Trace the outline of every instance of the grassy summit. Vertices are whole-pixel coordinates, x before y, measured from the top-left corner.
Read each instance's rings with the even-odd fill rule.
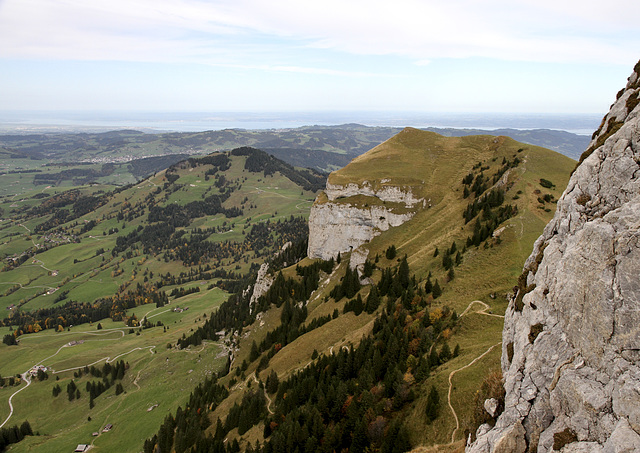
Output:
[[[423,287],[429,274],[443,286],[442,295],[429,303],[429,310],[449,308],[459,315],[467,311],[449,335],[448,344],[461,346],[460,355],[437,368],[425,382],[416,388],[419,398],[403,411],[413,445],[450,442],[456,424],[454,415],[446,405],[450,373],[465,366],[500,342],[506,295],[513,287],[535,240],[555,212],[555,204],[567,182],[575,161],[553,151],[517,142],[507,137],[477,136],[450,138],[427,132],[408,128],[330,175],[329,183],[339,185],[367,183],[376,189],[386,185],[410,188],[414,195],[427,199],[427,207],[416,206],[413,219],[374,238],[368,246],[370,259],[381,257],[372,277],[377,284],[385,267],[397,265],[397,260],[386,261],[384,252],[393,244],[399,258],[405,255],[419,287]],[[496,346],[475,364],[454,374],[451,401],[459,420],[455,440],[466,438],[465,429],[474,429],[474,396],[490,370],[499,370],[500,347]],[[479,211],[465,223],[464,213],[470,205],[488,195],[493,190],[504,192],[502,206],[511,205],[516,215],[498,218],[488,237],[475,244],[468,244],[478,222],[484,225],[488,216]],[[438,390],[445,407],[433,423],[426,423],[424,413],[428,390],[434,384]],[[334,202],[365,207],[374,203],[393,209],[395,203],[384,203],[376,198],[357,196],[338,199]],[[454,243],[457,247],[451,258],[461,252],[460,263],[452,266],[453,274],[445,267],[444,256]],[[480,174],[485,182],[478,194],[472,191]],[[361,322],[351,328],[366,329]],[[326,197],[316,202],[327,202]],[[486,311],[481,303],[489,305]]]

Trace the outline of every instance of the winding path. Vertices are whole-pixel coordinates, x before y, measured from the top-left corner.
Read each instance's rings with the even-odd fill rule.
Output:
[[[499,315],[491,313],[487,313],[487,309],[488,310],[492,308],[487,304],[486,303],[479,300],[475,300],[471,302],[470,302],[466,309],[463,312],[460,316],[461,317],[467,314],[469,311],[472,305],[477,304],[483,305],[483,309],[479,311],[474,312],[474,313],[501,318],[504,318],[504,315]]]
[[[100,359],[89,364],[76,367],[69,368],[62,370],[51,370],[52,374],[56,374],[85,368],[85,366],[90,366],[95,365],[103,361],[107,363],[111,363],[124,356],[139,350],[144,350],[148,349],[152,355],[157,345],[142,347],[136,347],[126,352],[119,354],[113,358],[109,356]],[[10,413],[0,426],[1,428],[9,421],[13,414],[14,410],[12,400],[14,396],[28,387],[31,383],[29,371],[21,374],[21,379],[25,381],[26,385],[15,392],[10,396],[8,401],[10,409]],[[68,334],[72,335],[85,334],[102,336],[117,332],[121,333],[121,337],[126,335],[123,329],[115,328],[113,329],[105,329],[101,332],[83,331],[85,332],[62,332],[59,334]],[[34,366],[42,365],[46,361],[58,355],[63,348],[69,347],[68,342],[59,348],[55,353],[39,361]],[[44,335],[32,335],[25,338],[36,338]],[[84,340],[87,341],[114,341],[118,338],[110,340]],[[134,384],[139,388],[136,381]],[[147,314],[152,312],[154,310],[150,310]],[[134,328],[141,328],[140,325]],[[165,312],[160,312],[157,315]],[[29,370],[34,368],[32,366]]]
[[[22,387],[15,392],[11,395],[8,402],[9,402],[10,412],[9,414],[2,424],[0,424],[0,428],[2,428],[9,420],[12,416],[14,411],[14,408],[12,402],[13,397],[17,394],[25,389],[31,384],[31,380],[27,378],[28,372],[21,375],[21,377],[25,380],[26,384],[24,387]]]
[[[456,373],[474,365],[478,361],[491,352],[496,347],[502,344],[502,342],[490,346],[486,351],[466,365],[451,372],[448,377],[448,381],[449,385],[447,398],[448,400],[448,405],[453,415],[456,422],[456,426],[451,435],[451,443],[454,443],[455,436],[460,427],[459,420],[456,412],[451,403],[451,395],[453,387],[452,378]],[[481,315],[504,318],[504,316],[486,312],[491,308],[488,304],[479,300],[475,300],[470,303],[460,316],[460,318],[468,314],[471,308],[474,304],[478,304],[482,306],[481,310],[473,312]]]
[[[452,379],[455,374],[456,373],[469,367],[476,363],[479,360],[489,353],[497,346],[502,344],[501,342],[491,346],[488,350],[476,358],[468,364],[451,372],[448,378],[449,385],[448,394],[448,404],[451,411],[455,419],[456,423],[456,427],[453,431],[451,437],[451,443],[455,442],[454,441],[455,435],[460,426],[459,425],[459,420],[455,411],[451,403],[451,394],[453,386]]]
[[[238,383],[231,389],[234,390],[238,390],[238,389],[242,390],[243,388],[243,384],[246,385],[249,380],[253,379],[256,384],[260,384],[256,376],[255,372],[252,373],[252,374],[248,376],[245,380]],[[264,395],[268,402],[267,407],[268,412],[272,415],[275,414],[271,408],[272,402],[271,398],[269,397],[267,393],[266,388],[263,389]]]

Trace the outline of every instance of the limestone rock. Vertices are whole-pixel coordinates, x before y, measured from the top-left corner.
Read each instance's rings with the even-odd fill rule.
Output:
[[[358,195],[375,196],[378,200],[399,203],[405,203],[406,208],[412,207],[419,201],[410,192],[404,192],[400,189],[388,186],[376,192],[367,184],[362,187],[350,183],[346,188],[342,186],[334,186],[328,183],[325,193],[329,201],[325,202],[316,201],[311,209],[309,220],[309,233],[308,256],[312,258],[320,258],[326,260],[337,257],[338,253],[352,252],[378,235],[392,227],[398,226],[411,219],[415,212],[411,211],[400,213],[394,213],[393,209],[377,204],[364,207],[357,206],[347,201],[334,201],[340,198],[346,198]]]
[[[268,273],[269,269],[269,266],[267,262],[263,263],[258,271],[256,281],[253,287],[253,291],[250,300],[250,306],[251,308],[258,298],[265,294],[270,288],[274,281],[274,278]],[[282,246],[280,251],[275,256],[279,255],[292,246],[292,242],[288,241]],[[248,287],[247,290],[251,288],[252,287]]]
[[[496,415],[499,403],[498,402],[495,398],[491,398],[484,401],[484,407],[486,411],[491,417],[495,417]]]
[[[574,172],[564,193],[558,202],[556,214],[536,242],[532,253],[525,263],[523,275],[505,315],[502,362],[505,390],[505,409],[491,431],[479,433],[477,441],[466,449],[470,452],[522,451],[520,440],[526,444],[527,451],[598,452],[640,451],[640,261],[640,101],[640,61],[626,87],[620,94],[591,143],[586,157]]]
[[[407,207],[412,207],[419,203],[424,203],[424,199],[415,197],[409,188],[403,188],[391,185],[385,185],[390,181],[384,180],[380,182],[384,185],[376,191],[368,181],[364,181],[362,185],[351,183],[345,186],[334,184],[327,182],[325,192],[329,200],[333,201],[340,198],[344,198],[359,195],[372,196],[386,202],[404,203]]]
[[[268,274],[269,267],[268,263],[263,263],[258,271],[256,282],[253,288],[253,292],[250,299],[250,307],[254,304],[260,296],[264,295],[269,289],[273,283],[274,280],[273,277]]]
[[[524,453],[526,450],[526,443],[524,438],[525,430],[520,422],[516,422],[513,426],[503,432],[503,435],[497,440],[493,449],[494,453]]]

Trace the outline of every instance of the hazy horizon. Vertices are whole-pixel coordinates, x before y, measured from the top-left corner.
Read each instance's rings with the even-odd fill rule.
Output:
[[[96,132],[120,129],[134,129],[149,132],[196,132],[210,130],[233,129],[279,129],[309,126],[334,126],[352,123],[368,126],[475,129],[553,129],[589,136],[597,127],[602,117],[599,113],[578,114],[538,113],[490,113],[468,112],[363,111],[249,112],[193,112],[97,111],[0,111],[0,133],[77,132]]]

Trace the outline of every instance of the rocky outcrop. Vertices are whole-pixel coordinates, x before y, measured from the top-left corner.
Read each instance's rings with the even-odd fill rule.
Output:
[[[350,252],[392,227],[399,226],[413,217],[414,212],[394,213],[392,208],[388,208],[382,204],[374,204],[364,207],[349,202],[347,197],[352,197],[358,195],[372,196],[370,186],[366,185],[361,192],[357,192],[355,184],[349,184],[346,189],[339,191],[332,184],[327,184],[327,191],[332,196],[327,195],[329,201],[325,202],[316,201],[311,209],[309,220],[309,234],[308,257],[313,258],[320,258],[326,260],[337,257],[338,253]],[[397,202],[401,199],[407,208],[413,207],[419,200],[413,197],[412,192],[403,192],[397,188],[387,187],[382,191],[375,192],[386,196],[390,194],[396,194],[394,199],[383,199],[376,196],[376,200]],[[339,198],[346,198],[346,200],[334,201]]]
[[[264,295],[270,288],[273,283],[274,279],[268,272],[269,268],[268,263],[263,263],[260,267],[258,271],[256,281],[254,285],[252,294],[250,300],[250,307],[254,304],[260,296]]]
[[[524,451],[601,452],[640,451],[640,268],[640,62],[601,125],[558,204],[556,214],[535,244],[506,312],[503,334],[502,366],[506,393],[504,409],[492,429],[485,425],[479,428],[477,441],[466,449],[470,452]]]
[[[424,204],[424,198],[419,198],[414,196],[410,188],[404,188],[387,184],[391,181],[387,179],[380,180],[382,187],[375,190],[368,181],[364,181],[362,185],[351,183],[345,186],[334,184],[327,182],[325,192],[329,201],[333,201],[342,198],[360,195],[375,197],[385,202],[403,203],[408,207],[413,207],[419,203]]]
[[[258,271],[255,284],[254,284],[249,304],[252,309],[255,302],[270,289],[275,279],[269,272],[269,264],[265,262],[266,263],[262,263]],[[279,255],[292,245],[292,242],[287,242],[275,256]],[[250,286],[247,290],[251,288]]]

